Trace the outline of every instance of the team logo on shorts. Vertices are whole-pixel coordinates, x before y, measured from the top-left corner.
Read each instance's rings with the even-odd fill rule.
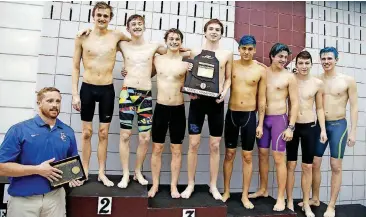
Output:
[[[190,124],[190,130],[194,133],[198,133],[200,129],[199,128],[196,124]]]

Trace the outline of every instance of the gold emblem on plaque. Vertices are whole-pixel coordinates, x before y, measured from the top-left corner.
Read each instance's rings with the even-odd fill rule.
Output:
[[[72,169],[72,171],[74,174],[78,174],[80,172],[80,168],[78,166],[74,166]]]

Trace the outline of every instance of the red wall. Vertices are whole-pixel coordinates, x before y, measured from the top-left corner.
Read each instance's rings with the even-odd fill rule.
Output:
[[[234,37],[238,42],[243,35],[248,34],[255,36],[257,43],[257,52],[255,58],[269,66],[269,52],[274,43],[279,42],[283,43],[289,46],[293,54],[289,60],[292,60],[299,52],[305,48],[306,12],[305,2],[262,2],[236,1],[235,22],[235,26]]]

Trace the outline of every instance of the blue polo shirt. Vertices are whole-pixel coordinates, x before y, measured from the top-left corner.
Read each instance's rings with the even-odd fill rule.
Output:
[[[78,155],[77,146],[73,129],[57,119],[55,125],[51,130],[49,125],[44,122],[38,114],[34,118],[21,122],[12,126],[8,131],[0,148],[0,163],[15,162],[24,165],[38,165],[47,160],[55,158],[55,161],[61,160],[73,156]],[[39,175],[29,175],[31,176],[15,177],[10,177],[10,185],[8,189],[9,196],[28,196],[45,194],[51,191],[50,182],[45,178]]]

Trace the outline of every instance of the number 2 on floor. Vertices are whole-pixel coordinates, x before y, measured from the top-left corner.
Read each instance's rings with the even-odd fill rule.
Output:
[[[97,214],[105,215],[109,215],[111,214],[112,204],[112,197],[98,197],[98,210]]]

